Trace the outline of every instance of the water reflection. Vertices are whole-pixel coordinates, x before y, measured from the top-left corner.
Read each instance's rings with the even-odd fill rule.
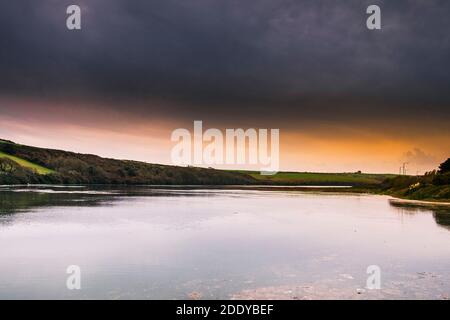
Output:
[[[440,227],[448,228],[448,211],[437,208],[430,209],[390,205],[387,197],[381,196],[335,193],[307,193],[295,191],[242,190],[199,187],[97,187],[19,186],[0,188],[0,279],[0,298],[81,298],[114,299],[253,298],[257,297],[288,298],[444,298],[450,291],[450,233]],[[357,289],[365,286],[367,265],[378,264],[383,272],[383,291],[376,293],[357,294]],[[66,266],[79,264],[83,271],[83,290],[75,292],[65,289]]]
[[[58,206],[65,207],[87,207],[100,206],[119,201],[125,197],[138,197],[169,196],[173,197],[182,196],[210,196],[221,191],[213,190],[207,193],[203,192],[197,188],[183,189],[178,190],[178,188],[168,189],[161,187],[154,187],[150,188],[144,187],[131,187],[121,186],[117,187],[95,186],[86,187],[82,186],[73,187],[47,186],[24,186],[10,187],[2,186],[0,189],[0,215],[11,214],[39,208],[52,207]]]
[[[19,186],[15,187],[5,186],[0,186],[0,223],[6,223],[11,220],[4,215],[11,215],[18,212],[24,212],[35,209],[49,207],[90,207],[110,205],[125,198],[136,197],[211,197],[218,195],[222,195],[226,190],[228,197],[233,197],[233,187],[226,187],[219,189],[214,187],[200,186],[163,186],[143,187],[117,186],[113,187],[101,186],[55,186],[48,185],[44,186]],[[400,215],[427,214],[431,214],[438,225],[450,230],[450,207],[397,202],[389,202],[391,207],[395,208]],[[265,197],[274,193],[269,189],[262,189],[257,187],[254,191],[255,196],[264,193]],[[235,198],[241,196],[242,189],[236,188]],[[243,189],[248,193],[252,192],[252,188],[246,187]],[[287,194],[295,194],[299,192],[290,190]]]
[[[402,215],[427,214],[431,214],[438,225],[447,229],[450,230],[450,207],[446,206],[432,205],[416,204],[396,202],[390,202],[390,205],[398,210],[398,212]]]

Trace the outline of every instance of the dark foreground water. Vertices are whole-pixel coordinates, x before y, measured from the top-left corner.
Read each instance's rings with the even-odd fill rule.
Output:
[[[450,291],[450,210],[400,207],[391,205],[385,196],[274,191],[160,188],[147,187],[114,189],[77,187],[68,188],[37,186],[33,187],[0,187],[0,298],[115,299],[338,299],[397,299],[401,298],[448,299]],[[81,290],[69,290],[65,284],[69,275],[65,272],[70,265],[80,266]],[[380,267],[381,289],[366,289],[367,269],[371,264]]]

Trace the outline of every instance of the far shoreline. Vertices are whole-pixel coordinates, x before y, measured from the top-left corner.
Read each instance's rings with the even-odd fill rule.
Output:
[[[7,191],[1,188],[15,188],[26,187],[35,188],[43,187],[52,188],[81,188],[110,187],[112,188],[143,187],[159,189],[205,189],[228,190],[243,190],[266,191],[282,191],[286,192],[291,191],[297,191],[307,193],[326,193],[331,194],[335,193],[348,194],[367,194],[384,196],[388,197],[389,204],[422,207],[441,207],[450,208],[450,202],[448,199],[438,200],[440,199],[433,200],[429,199],[423,200],[408,199],[388,194],[374,188],[367,188],[355,186],[325,185],[270,185],[266,184],[256,185],[203,185],[199,184],[183,185],[143,184],[56,184],[4,184],[0,186],[0,191]]]

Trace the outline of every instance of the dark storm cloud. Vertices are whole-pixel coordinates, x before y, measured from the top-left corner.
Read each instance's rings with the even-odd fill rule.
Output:
[[[145,1],[101,0],[81,1],[23,0],[19,1],[3,1],[0,5],[0,94],[8,96],[101,101],[112,108],[127,105],[126,111],[146,114],[150,116],[167,113],[182,117],[221,118],[226,116],[248,118],[277,118],[292,121],[298,118],[384,116],[388,111],[391,116],[407,117],[419,113],[438,118],[447,117],[450,95],[448,88],[450,83],[450,1],[429,1],[269,0],[155,0]],[[79,4],[82,9],[82,31],[68,31],[65,26],[66,7],[70,4]],[[369,4],[379,4],[382,9],[382,31],[370,31],[365,27],[366,9]]]

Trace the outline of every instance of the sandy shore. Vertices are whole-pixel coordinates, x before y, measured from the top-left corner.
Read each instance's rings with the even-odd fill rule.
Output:
[[[388,200],[392,203],[397,204],[403,204],[421,206],[443,206],[450,207],[450,202],[429,201],[413,200],[397,198],[391,198]]]

